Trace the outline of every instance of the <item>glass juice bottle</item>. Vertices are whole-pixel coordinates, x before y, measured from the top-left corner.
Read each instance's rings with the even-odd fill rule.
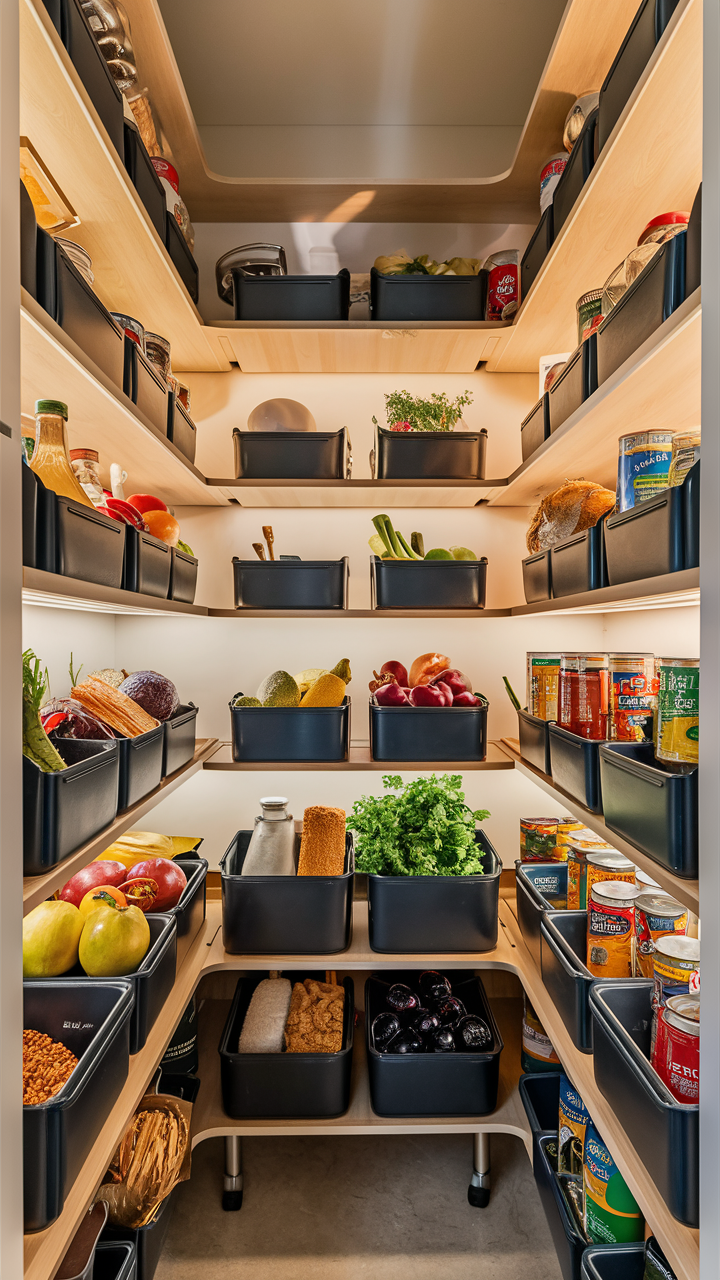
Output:
[[[653,723],[657,705],[658,679],[655,674],[655,656],[648,653],[610,653],[608,657],[609,674],[608,681],[608,738],[617,741],[651,742],[653,738]]]
[[[65,425],[68,415],[67,405],[60,401],[48,400],[38,400],[35,405],[36,441],[30,464],[32,470],[38,475],[44,486],[59,495],[73,500],[84,506],[92,508],[92,503],[74,474],[69,457]]]
[[[606,739],[607,730],[608,702],[608,654],[587,653],[571,655],[562,655],[558,697],[558,725],[588,740]]]

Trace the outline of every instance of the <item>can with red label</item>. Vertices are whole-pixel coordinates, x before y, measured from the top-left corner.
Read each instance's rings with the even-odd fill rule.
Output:
[[[666,1005],[657,1012],[654,1042],[652,1053],[652,1065],[677,1101],[689,1105],[697,1104],[699,1100],[699,1054],[700,1002],[697,996],[682,995],[670,997]]]
[[[519,296],[519,250],[503,250],[489,256],[483,265],[488,274],[487,297],[486,304],[485,319],[491,321],[508,319],[517,307]]]
[[[650,979],[654,978],[653,961],[656,941],[661,937],[687,934],[688,914],[686,908],[666,894],[649,892],[639,894],[635,904],[636,952],[636,976]]]

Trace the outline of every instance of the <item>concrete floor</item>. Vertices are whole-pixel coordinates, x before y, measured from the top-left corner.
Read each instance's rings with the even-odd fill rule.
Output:
[[[181,1187],[155,1280],[307,1280],[455,1280],[560,1280],[560,1270],[532,1176],[531,1166],[521,1141],[506,1135],[492,1136],[492,1188],[490,1204],[484,1211],[470,1208],[466,1196],[472,1165],[472,1138],[466,1135],[260,1138],[244,1139],[244,1205],[239,1213],[224,1213],[221,1208],[223,1140],[207,1140],[194,1151],[192,1180]]]

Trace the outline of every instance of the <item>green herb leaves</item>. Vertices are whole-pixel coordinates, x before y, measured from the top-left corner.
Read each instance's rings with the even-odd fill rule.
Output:
[[[413,430],[450,432],[461,417],[463,408],[473,402],[473,392],[467,391],[451,402],[445,393],[432,393],[429,399],[414,397],[407,391],[398,391],[385,395],[387,422],[390,427],[397,422],[409,422]]]
[[[401,776],[385,775],[382,780],[387,791],[400,793],[381,796],[365,796],[355,802],[347,826],[356,833],[356,867],[359,872],[386,875],[462,876],[483,874],[483,870],[474,837],[475,824],[490,816],[487,810],[472,811],[465,802],[461,775],[433,775],[429,778],[421,778],[404,785]]]

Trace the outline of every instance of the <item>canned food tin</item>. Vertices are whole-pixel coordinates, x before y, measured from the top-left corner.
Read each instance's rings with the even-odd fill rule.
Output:
[[[650,431],[619,436],[617,498],[619,511],[627,510],[667,488],[671,458],[672,431]]]
[[[566,1076],[562,1073],[559,1084],[558,1144],[558,1173],[582,1174],[584,1144],[586,1128],[590,1122],[590,1116],[584,1105],[582,1098]]]
[[[700,1002],[698,996],[675,996],[670,998],[664,1008],[658,1010],[652,1057],[652,1065],[677,1101],[684,1104],[693,1105],[699,1103],[699,1056]]]
[[[587,906],[587,852],[614,852],[613,847],[589,830],[584,829],[571,840],[568,852],[568,880],[567,909],[572,910],[585,910]]]
[[[582,830],[582,824],[570,817],[561,818],[537,818],[520,820],[520,853],[522,862],[564,861],[567,857],[568,841],[574,831]]]
[[[601,316],[601,304],[603,289],[595,289],[585,293],[576,302],[578,333],[578,343],[582,343],[588,330],[592,329],[595,319]]]
[[[596,977],[613,978],[629,978],[633,976],[634,907],[637,891],[633,885],[619,881],[603,881],[593,886],[588,903],[587,967]]]
[[[588,1123],[585,1136],[583,1168],[584,1203],[584,1223],[587,1239],[592,1243],[624,1243],[644,1240],[644,1220],[639,1207],[616,1166],[608,1149],[600,1138],[592,1123]]]
[[[684,995],[698,995],[700,990],[700,944],[698,939],[680,935],[666,935],[656,939],[653,960],[654,988],[652,998],[652,1006],[655,1011],[664,1006],[670,997]]]
[[[593,885],[605,881],[625,882],[635,886],[636,874],[636,868],[634,864],[617,850],[588,851],[586,858],[587,869],[586,876],[586,888],[587,898],[591,896]]]
[[[649,892],[640,893],[635,903],[636,963],[636,976],[653,979],[653,957],[657,939],[669,935],[685,936],[687,930],[688,916],[687,910],[679,903],[667,894]]]
[[[524,1007],[522,1029],[521,1067],[524,1072],[537,1073],[558,1071],[560,1064],[551,1041],[528,998],[524,994]]]
[[[540,652],[527,652],[527,673],[526,700],[528,711],[537,718],[548,721],[557,719],[558,682],[561,657],[560,653]]]
[[[143,325],[136,319],[128,315],[112,312],[111,315],[124,331],[127,336],[138,345],[143,353],[145,353],[145,331]]]
[[[610,653],[608,657],[609,673],[608,708],[608,738],[615,741],[652,741],[655,708],[657,704],[658,680],[656,676],[654,655],[647,653]]]
[[[145,338],[145,347],[147,358],[153,363],[165,380],[171,372],[171,347],[169,341],[160,335],[146,331]]]
[[[567,152],[553,154],[548,160],[541,171],[540,184],[540,210],[542,215],[552,202],[555,190],[569,159]]]
[[[693,659],[660,657],[657,661],[659,682],[656,727],[656,755],[659,759],[696,766],[699,759],[699,660]]]
[[[489,256],[484,265],[484,269],[488,271],[488,277],[485,316],[485,320],[499,320],[508,317],[507,313],[517,308],[519,295],[519,252],[515,250],[503,250]]]

